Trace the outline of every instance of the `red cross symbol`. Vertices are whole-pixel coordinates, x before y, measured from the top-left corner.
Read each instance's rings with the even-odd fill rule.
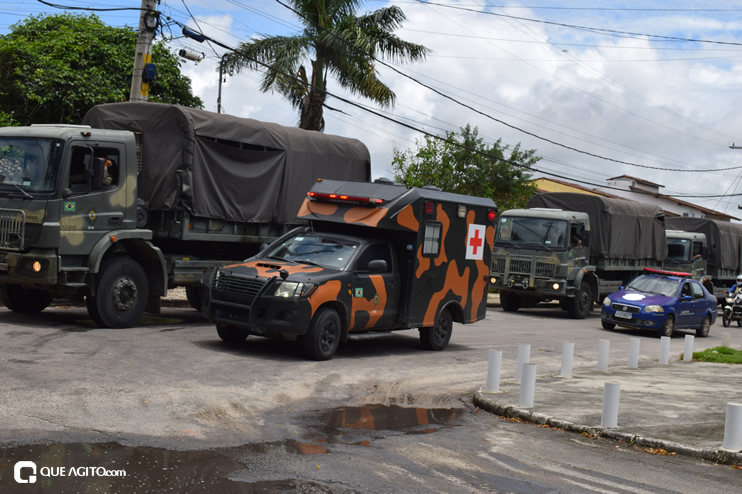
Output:
[[[470,238],[469,241],[469,245],[474,248],[473,249],[472,254],[476,256],[477,254],[477,249],[482,246],[483,241],[482,240],[479,236],[479,230],[477,229],[476,228],[474,237]]]

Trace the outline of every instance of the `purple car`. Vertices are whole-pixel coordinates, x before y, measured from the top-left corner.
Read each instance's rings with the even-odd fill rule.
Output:
[[[672,275],[647,274],[637,277],[624,288],[607,296],[603,301],[601,315],[603,328],[611,330],[618,326],[630,328],[657,330],[661,336],[671,336],[675,329],[693,329],[698,337],[706,337],[717,316],[717,301],[700,282],[680,276]]]

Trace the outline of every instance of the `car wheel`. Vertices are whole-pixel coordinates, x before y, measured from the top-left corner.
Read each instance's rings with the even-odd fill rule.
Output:
[[[521,307],[522,303],[522,299],[519,295],[509,292],[500,292],[500,301],[502,309],[507,312],[515,312]]]
[[[700,327],[696,329],[696,336],[700,337],[704,337],[708,336],[710,330],[711,322],[711,316],[705,316],[702,322]]]
[[[324,307],[319,309],[311,321],[309,329],[303,338],[304,353],[308,358],[319,361],[328,360],[333,357],[336,352],[340,342],[341,334],[341,325],[340,318],[336,310],[328,307]]]
[[[451,315],[448,309],[443,309],[440,313],[433,327],[428,327],[420,328],[420,338],[422,347],[426,350],[439,351],[443,350],[449,342],[452,334],[452,320]]]
[[[616,325],[617,324],[604,320],[602,320],[601,323],[603,328],[607,330],[611,330],[615,329]]]
[[[218,335],[225,343],[232,344],[238,344],[244,342],[249,335],[249,331],[244,329],[232,326],[226,325],[217,325],[216,327]]]
[[[574,298],[568,300],[567,309],[570,317],[574,319],[584,319],[589,313],[593,305],[589,286],[586,282],[582,282],[579,289],[575,291],[575,295]]]
[[[662,326],[660,330],[660,336],[664,336],[671,337],[674,331],[674,317],[670,314],[664,321]]]

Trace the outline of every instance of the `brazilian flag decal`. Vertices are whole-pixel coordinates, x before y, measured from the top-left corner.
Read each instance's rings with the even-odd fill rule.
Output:
[[[64,205],[64,210],[68,212],[74,212],[76,207],[76,203],[74,202],[65,202]]]

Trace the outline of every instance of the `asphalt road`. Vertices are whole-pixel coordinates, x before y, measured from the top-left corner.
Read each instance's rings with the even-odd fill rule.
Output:
[[[503,350],[503,381],[514,379],[518,343],[531,343],[531,362],[538,365],[540,375],[560,372],[562,342],[575,342],[574,370],[594,368],[600,339],[610,339],[611,362],[626,361],[630,337],[642,337],[642,358],[652,358],[655,334],[602,330],[597,315],[576,322],[557,309],[529,309],[510,314],[490,308],[487,319],[470,326],[455,325],[451,342],[445,352],[423,352],[416,331],[405,331],[375,339],[349,342],[328,362],[306,361],[296,344],[250,337],[243,345],[229,346],[220,341],[214,328],[192,309],[169,308],[132,329],[116,330],[94,328],[83,308],[58,308],[31,317],[0,309],[0,414],[4,417],[0,435],[0,492],[12,486],[12,492],[73,492],[90,488],[93,481],[106,492],[366,492],[726,492],[738,489],[741,471],[691,458],[655,455],[626,444],[510,421],[475,409],[470,396],[486,384],[488,349]],[[19,485],[13,479],[13,466],[19,461],[66,468],[67,476],[43,477],[36,484]],[[127,477],[69,477],[69,468],[86,466],[125,469]],[[733,342],[742,343],[742,329],[716,326],[707,339],[696,338],[696,350],[721,345],[721,330],[733,332]],[[671,355],[683,351],[683,335],[672,338]]]

